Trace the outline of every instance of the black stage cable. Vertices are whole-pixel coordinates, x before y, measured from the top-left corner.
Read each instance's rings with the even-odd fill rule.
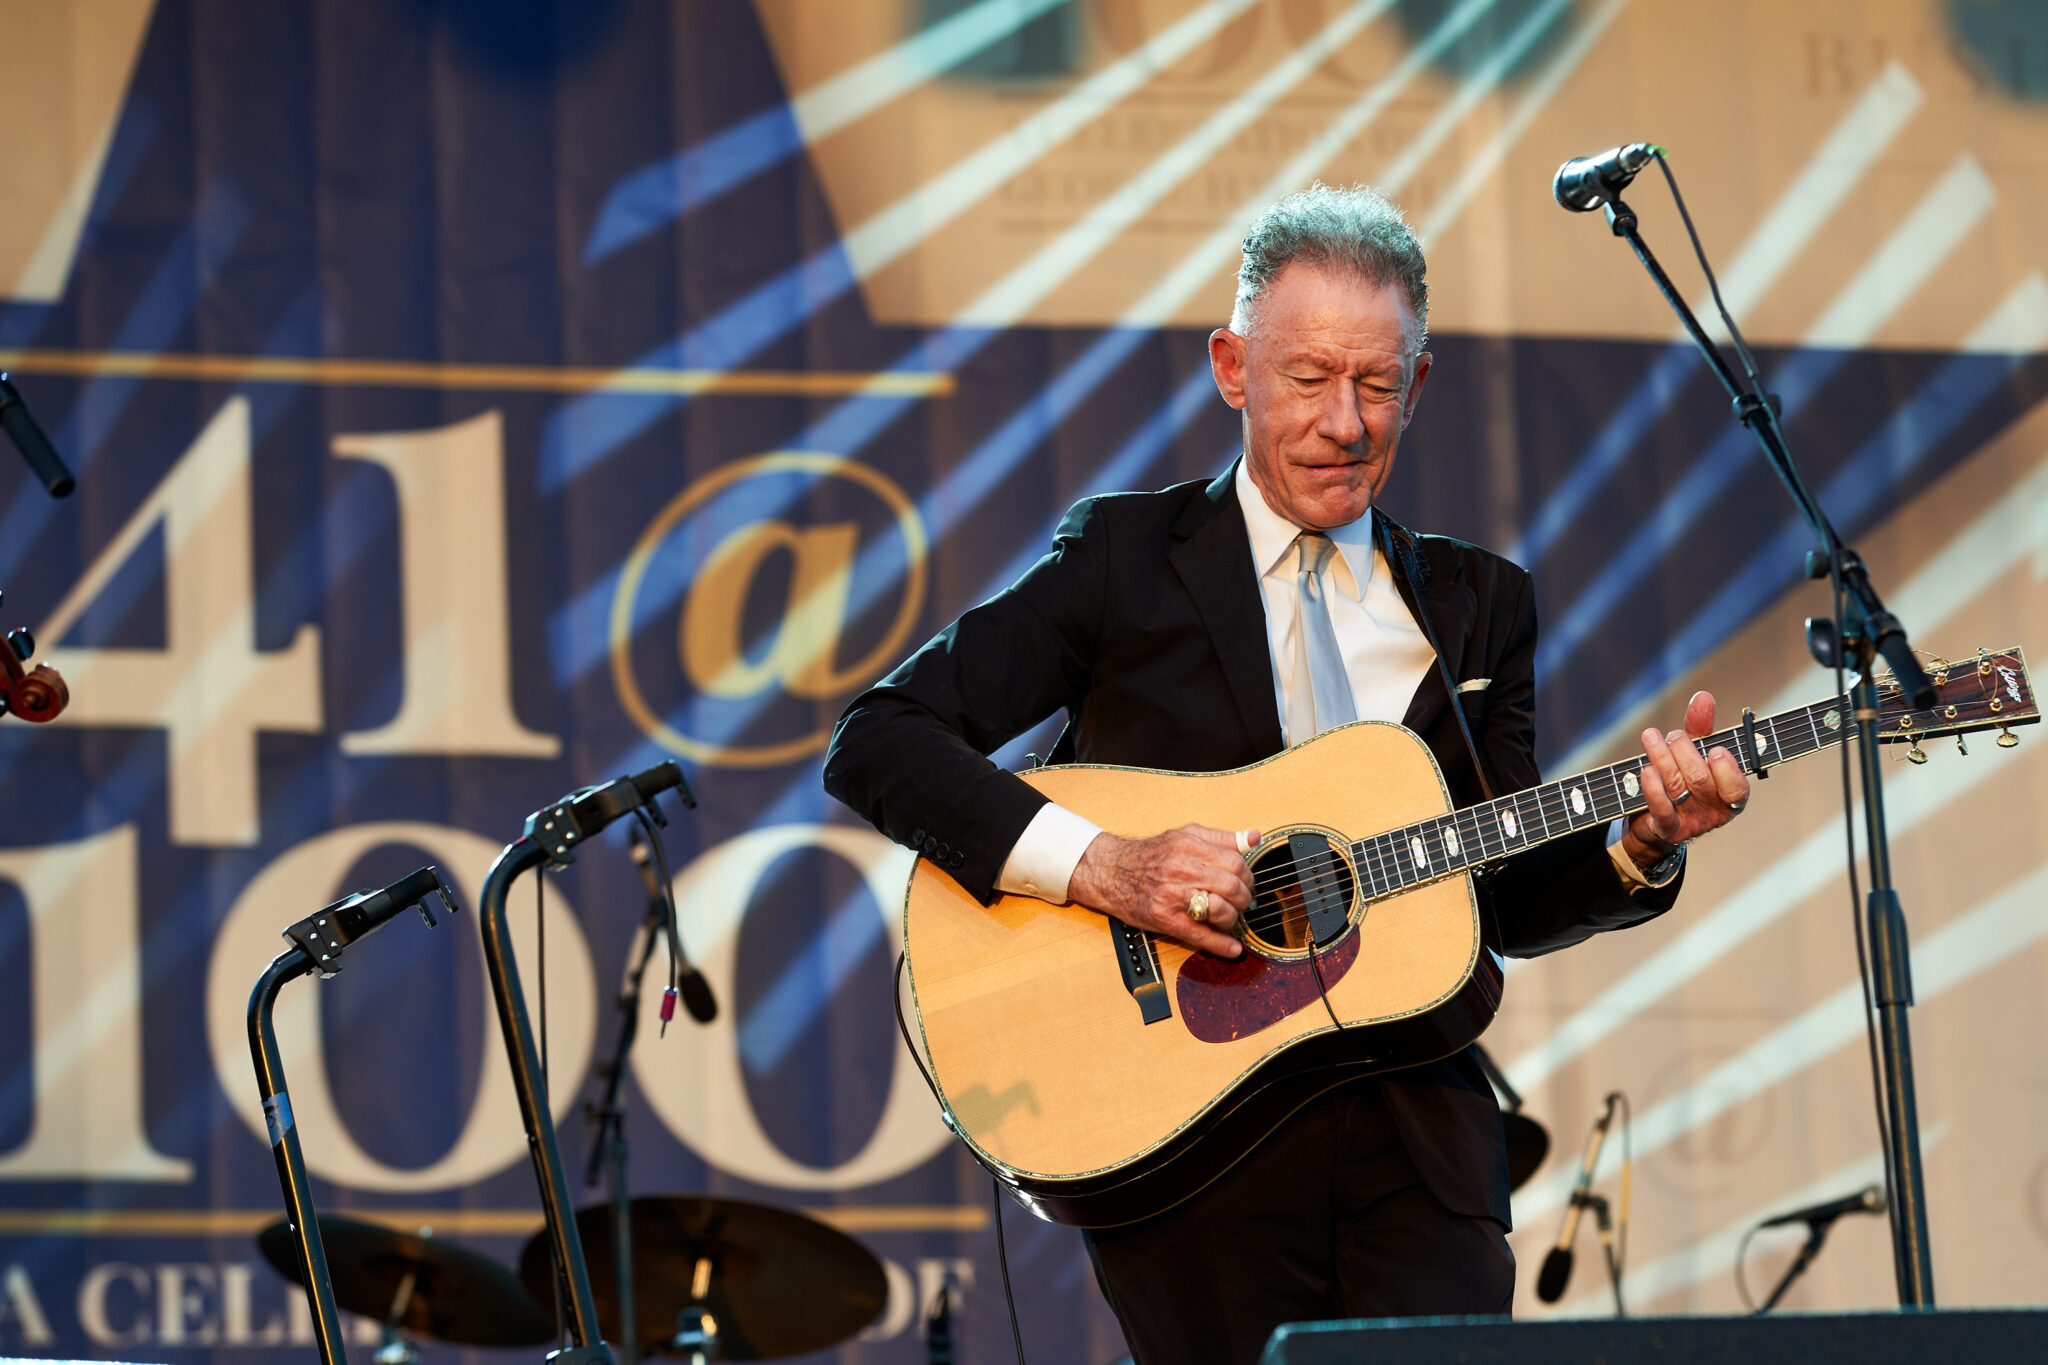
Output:
[[[1668,186],[1708,283],[1718,313],[1729,332],[1740,362],[1756,393],[1766,398],[1766,407],[1774,426],[1778,424],[1776,407],[1769,402],[1749,348],[1723,301],[1716,277],[1709,263],[1662,148],[1652,151]]]
[[[1746,1230],[1739,1242],[1734,1267],[1734,1276],[1739,1298],[1748,1314],[1755,1317],[1760,1311],[1747,1286],[1744,1264],[1748,1247],[1761,1226],[1759,1222]]]
[[[549,1086],[549,1054],[544,887],[544,870],[538,867],[535,871],[536,885],[536,917],[537,923],[536,968],[538,976],[539,1043],[543,1109],[552,1114]]]
[[[1846,734],[1840,748],[1846,854],[1852,919],[1862,991],[1877,1133],[1882,1154],[1888,1219],[1897,1235],[1897,1202],[1892,1185],[1892,1139],[1883,1102],[1884,1085],[1875,1018],[1874,993],[1856,862],[1854,807],[1855,799]],[[1776,404],[1764,389],[1749,348],[1723,302],[1717,282],[1668,163],[1661,150],[1655,154],[1722,319],[1755,393],[1763,399],[1765,418],[1783,434]],[[1846,603],[1839,563],[1829,563],[1835,633],[1834,668],[1836,696],[1851,709],[1842,654]]]
[[[1843,805],[1846,864],[1866,1031],[1868,1058],[1873,1080],[1873,1106],[1882,1159],[1887,1218],[1897,1246],[1898,1214],[1892,1178],[1892,1138],[1882,1096],[1885,1088],[1875,1020],[1874,987],[1863,916],[1855,846],[1854,793],[1847,735],[1839,746]],[[1847,698],[1846,679],[1841,653],[1841,626],[1846,608],[1845,593],[1838,573],[1833,576],[1833,608],[1837,631],[1835,670],[1837,696]]]
[[[992,1209],[999,1254],[999,1262],[1013,1335],[1013,1341],[1018,1365],[1026,1365],[1007,1258],[1006,1243],[1003,1226],[1000,1187],[995,1177],[991,1173],[991,1189]]]
[[[999,1254],[999,1261],[1018,1365],[1026,1365],[1007,1259],[1000,1198],[1000,1187],[993,1172],[990,1172],[992,1207]],[[899,953],[894,975],[893,1005],[898,1030],[904,1044],[928,1089],[944,1111],[944,1104],[935,1081],[910,1037],[901,1004],[902,979],[907,961],[906,951]],[[947,1123],[949,1128],[954,1127],[949,1116]]]
[[[1632,1106],[1625,1092],[1618,1090],[1614,1092],[1619,1101],[1622,1113],[1622,1139],[1623,1157],[1618,1208],[1614,1277],[1617,1287],[1617,1298],[1625,1277],[1632,1190]]]
[[[661,1026],[658,1036],[664,1036],[679,993],[681,963],[687,960],[679,929],[679,912],[674,896],[673,884],[656,825],[645,809],[636,808],[633,812],[644,832],[646,840],[661,887],[665,913],[664,933],[669,969],[668,985],[660,1017]]]
[[[1318,946],[1315,941],[1313,923],[1309,927],[1309,954],[1318,988],[1319,995],[1334,1026],[1341,1032],[1345,1027],[1335,1012],[1329,997],[1320,964]]]
[[[894,975],[893,1003],[896,1022],[902,1041],[934,1099],[944,1112],[944,1102],[937,1088],[935,1081],[910,1037],[901,1004],[902,979],[907,959],[907,951],[899,953]]]

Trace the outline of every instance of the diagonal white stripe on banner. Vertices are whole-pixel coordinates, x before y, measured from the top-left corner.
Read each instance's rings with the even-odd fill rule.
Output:
[[[2038,270],[2029,273],[1961,343],[1959,351],[1974,354],[2031,355],[2048,347],[2048,281]]]
[[[1803,347],[1853,349],[1864,346],[1954,252],[1997,203],[1997,191],[1976,158],[1964,152],[1894,230],[1802,338]]]
[[[933,178],[843,234],[840,244],[857,277],[864,279],[902,256],[990,193],[1186,55],[1253,4],[1255,0],[1211,0],[1193,12]]]
[[[1417,233],[1426,246],[1433,242],[1453,224],[1483,184],[1495,173],[1510,148],[1517,142],[1624,8],[1628,0],[1611,0],[1582,22],[1537,80],[1531,83],[1505,122],[1483,148],[1466,162],[1458,178],[1431,208]]]
[[[955,326],[1008,327],[1065,282],[1159,201],[1189,177],[1278,100],[1290,93],[1339,47],[1392,6],[1393,0],[1362,0],[1341,13],[1314,36],[1212,114],[1172,148],[1139,171],[1077,221],[962,309],[953,321]],[[1459,11],[1467,24],[1495,0],[1465,0]]]
[[[1898,62],[1891,60],[1821,144],[1720,276],[1722,298],[1740,326],[1742,315],[1761,300],[1874,165],[1925,100],[1921,88]],[[1730,339],[1705,292],[1692,306],[1717,342]],[[1686,340],[1683,328],[1674,328],[1674,339]]]
[[[1160,327],[1170,322],[1194,294],[1221,272],[1240,249],[1245,226],[1269,204],[1303,185],[1338,156],[1459,32],[1450,31],[1455,13],[1373,88],[1283,166],[1126,312],[1120,324],[1127,327]],[[1530,14],[1495,52],[1468,76],[1457,91],[1375,182],[1386,195],[1394,196],[1557,17],[1565,5],[1552,0]],[[1628,0],[1612,0],[1616,8]]]
[[[1709,1122],[1722,1113],[1811,1066],[1865,1034],[1861,984],[1852,980],[1787,1024],[1766,1035],[1686,1089],[1653,1106],[1634,1126],[1634,1151],[1638,1160]],[[1990,968],[2009,963],[2048,934],[2048,865],[2043,865],[1912,946],[1914,997],[1921,1008],[1951,989]],[[1555,1211],[1565,1203],[1578,1172],[1568,1167],[1524,1188],[1513,1205],[1517,1224]],[[1618,1149],[1609,1145],[1603,1167],[1611,1169],[1619,1160]]]
[[[790,111],[808,143],[813,144],[913,90],[1067,0],[983,0],[808,89],[789,101]]]

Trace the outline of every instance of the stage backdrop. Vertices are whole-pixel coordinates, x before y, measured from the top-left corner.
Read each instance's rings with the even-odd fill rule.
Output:
[[[889,984],[907,854],[821,795],[817,773],[830,722],[855,691],[1031,563],[1074,498],[1213,475],[1238,447],[1205,365],[1205,331],[1226,318],[1242,228],[1265,203],[1315,180],[1376,183],[1406,206],[1431,252],[1436,368],[1387,498],[1409,523],[1485,542],[1537,572],[1543,756],[1554,773],[1619,754],[1699,684],[1760,711],[1824,693],[1798,624],[1825,606],[1788,504],[1621,242],[1549,201],[1557,163],[1637,137],[1663,142],[1813,482],[1923,646],[1953,656],[2020,643],[2048,659],[2048,19],[2032,0],[1361,0],[677,0],[4,1],[0,357],[80,475],[76,497],[53,503],[0,451],[0,609],[72,683],[61,724],[0,730],[0,1350],[182,1361],[311,1358],[304,1310],[251,1243],[279,1202],[242,1029],[245,998],[281,927],[345,891],[439,862],[467,907],[434,933],[405,920],[353,953],[337,980],[292,986],[279,1020],[321,1206],[421,1226],[509,1261],[539,1218],[470,913],[486,866],[531,810],[574,786],[675,757],[703,801],[669,836],[687,939],[719,994],[718,1024],[642,1030],[630,1087],[635,1188],[709,1192],[805,1208],[866,1242],[889,1268],[888,1311],[836,1360],[921,1361],[920,1304],[953,1285],[966,1361],[1008,1352],[986,1179],[950,1140],[893,1034]],[[1577,1141],[1610,1088],[1634,1100],[1633,1307],[1730,1311],[1736,1235],[1761,1214],[1856,1188],[1878,1172],[1833,762],[1816,759],[1772,777],[1744,821],[1696,848],[1684,901],[1659,923],[1515,969],[1491,1045],[1561,1149],[1516,1203],[1525,1272],[1554,1230]],[[1899,879],[1915,935],[1918,1049],[1937,1283],[1946,1304],[2033,1302],[2048,1282],[2047,736],[1886,764]],[[552,1092],[572,1167],[642,889],[614,838],[549,880],[545,952]],[[1122,1353],[1077,1236],[1008,1207],[1010,1263],[1032,1359],[1105,1363]],[[1792,1305],[1878,1306],[1892,1299],[1882,1221],[1848,1222]],[[1631,196],[1687,294],[1705,295],[1659,177]],[[539,979],[531,882],[514,902],[529,983]],[[1563,1309],[1604,1311],[1590,1256]],[[1787,1262],[1780,1233],[1754,1246],[1753,1283]]]

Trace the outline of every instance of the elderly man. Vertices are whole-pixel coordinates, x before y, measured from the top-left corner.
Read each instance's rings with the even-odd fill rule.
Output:
[[[1252,896],[1239,843],[1258,832],[1187,827],[1134,838],[1104,832],[990,763],[985,755],[1057,711],[1069,718],[1052,760],[1210,771],[1239,767],[1357,718],[1402,721],[1432,748],[1458,805],[1535,785],[1533,698],[1536,628],[1530,575],[1494,554],[1450,538],[1413,535],[1374,508],[1430,373],[1424,255],[1397,209],[1372,192],[1315,187],[1270,207],[1247,235],[1232,323],[1209,338],[1218,390],[1243,416],[1243,458],[1216,480],[1082,501],[1063,519],[1053,551],[1005,593],[967,613],[846,710],[825,765],[826,788],[895,839],[912,843],[985,903],[1001,892],[1074,902],[1222,957],[1242,950],[1229,930]],[[1089,1234],[1098,1279],[1142,1365],[1251,1361],[1279,1322],[1327,1317],[1508,1312],[1514,1283],[1504,1138],[1497,1102],[1470,1053],[1342,1086],[1306,1106],[1195,1197],[1143,1223]],[[1747,799],[1747,779],[1725,749],[1702,755],[1688,737],[1713,731],[1714,699],[1698,693],[1679,732],[1644,731],[1646,812],[1554,841],[1504,863],[1480,885],[1507,952],[1532,956],[1659,915],[1676,897],[1687,841],[1726,823]]]

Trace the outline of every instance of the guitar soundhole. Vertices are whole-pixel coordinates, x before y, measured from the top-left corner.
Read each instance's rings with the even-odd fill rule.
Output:
[[[1250,858],[1255,897],[1243,921],[1247,944],[1267,956],[1278,958],[1306,957],[1312,943],[1319,952],[1340,939],[1352,925],[1351,910],[1357,899],[1356,874],[1345,842],[1328,831],[1297,828],[1268,836]]]

